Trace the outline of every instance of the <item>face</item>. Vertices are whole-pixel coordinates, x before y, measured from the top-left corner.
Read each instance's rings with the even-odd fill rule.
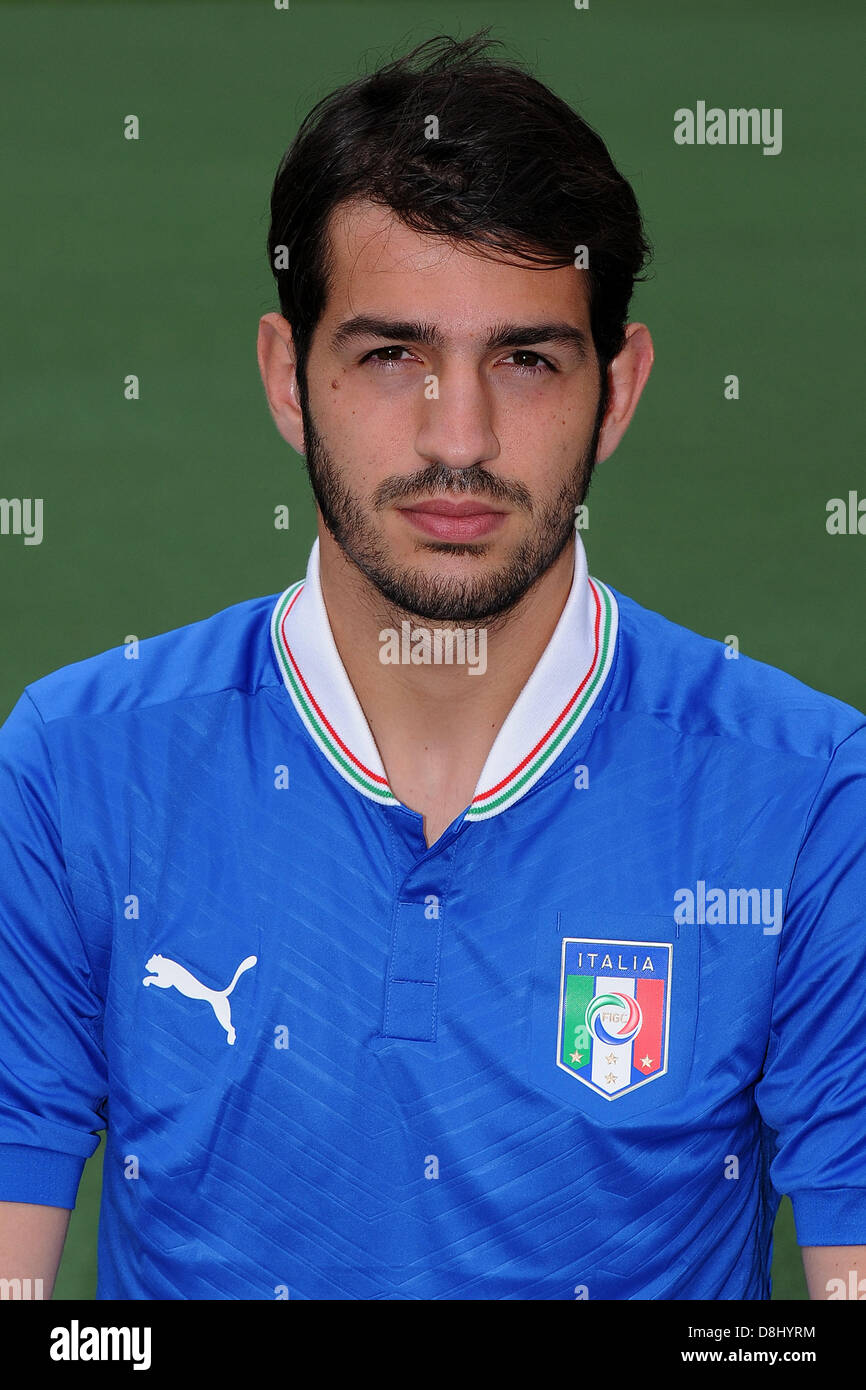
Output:
[[[356,202],[337,210],[329,227],[333,259],[327,305],[313,335],[303,382],[296,387],[303,434],[299,441],[324,524],[345,555],[390,604],[417,618],[478,623],[509,611],[556,561],[573,535],[574,511],[585,495],[601,432],[599,368],[591,337],[585,272],[569,267],[554,270],[486,258],[408,229],[388,210]],[[268,387],[275,420],[292,443],[291,422],[279,419]]]

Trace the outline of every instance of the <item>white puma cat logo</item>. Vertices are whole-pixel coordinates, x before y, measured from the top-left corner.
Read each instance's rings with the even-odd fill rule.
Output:
[[[231,1013],[228,997],[234,989],[241,974],[257,964],[257,957],[252,955],[244,959],[238,967],[228,987],[220,992],[202,984],[187,969],[176,962],[159,954],[155,954],[146,962],[146,969],[154,973],[144,977],[142,982],[145,986],[154,984],[161,988],[176,987],[181,994],[191,998],[206,1000],[210,1003],[219,1022],[226,1031],[228,1044],[235,1044],[236,1031],[231,1022]]]

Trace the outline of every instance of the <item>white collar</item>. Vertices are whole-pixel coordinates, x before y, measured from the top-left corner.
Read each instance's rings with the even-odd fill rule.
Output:
[[[579,532],[575,531],[574,571],[569,594],[554,633],[505,720],[487,758],[465,818],[476,821],[498,814],[524,795],[545,772],[580,727],[601,692],[612,666],[618,626],[618,605],[609,587],[588,575],[585,551]],[[338,772],[363,795],[384,805],[400,804],[390,788],[376,743],[339,655],[330,626],[320,584],[318,538],[311,548],[305,579],[290,586],[280,597],[272,613],[271,632],[275,654],[289,694],[311,737]]]

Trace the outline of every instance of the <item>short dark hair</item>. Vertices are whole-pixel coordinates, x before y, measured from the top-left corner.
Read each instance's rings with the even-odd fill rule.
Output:
[[[633,286],[651,252],[632,187],[615,167],[602,139],[571,107],[519,66],[494,60],[487,51],[496,43],[483,30],[463,41],[441,36],[420,44],[408,54],[334,91],[311,109],[279,165],[272,192],[268,250],[283,315],[292,326],[300,383],[305,390],[305,367],[313,332],[325,308],[330,262],[328,219],[339,204],[362,197],[391,210],[411,229],[552,267],[574,264],[576,245],[587,246],[591,328],[604,388],[607,365],[621,350]],[[427,117],[438,117],[438,138],[425,138]],[[284,248],[285,267],[278,268],[278,248]]]

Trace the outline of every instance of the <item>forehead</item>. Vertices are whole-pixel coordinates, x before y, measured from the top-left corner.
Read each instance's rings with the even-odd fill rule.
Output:
[[[571,266],[552,268],[540,267],[511,256],[506,261],[450,244],[441,237],[420,233],[405,226],[391,210],[360,200],[340,205],[331,216],[328,231],[332,263],[327,304],[323,318],[329,321],[364,313],[435,320],[446,332],[485,335],[490,323],[501,319],[526,322],[565,319],[589,330],[589,302],[585,271]]]

